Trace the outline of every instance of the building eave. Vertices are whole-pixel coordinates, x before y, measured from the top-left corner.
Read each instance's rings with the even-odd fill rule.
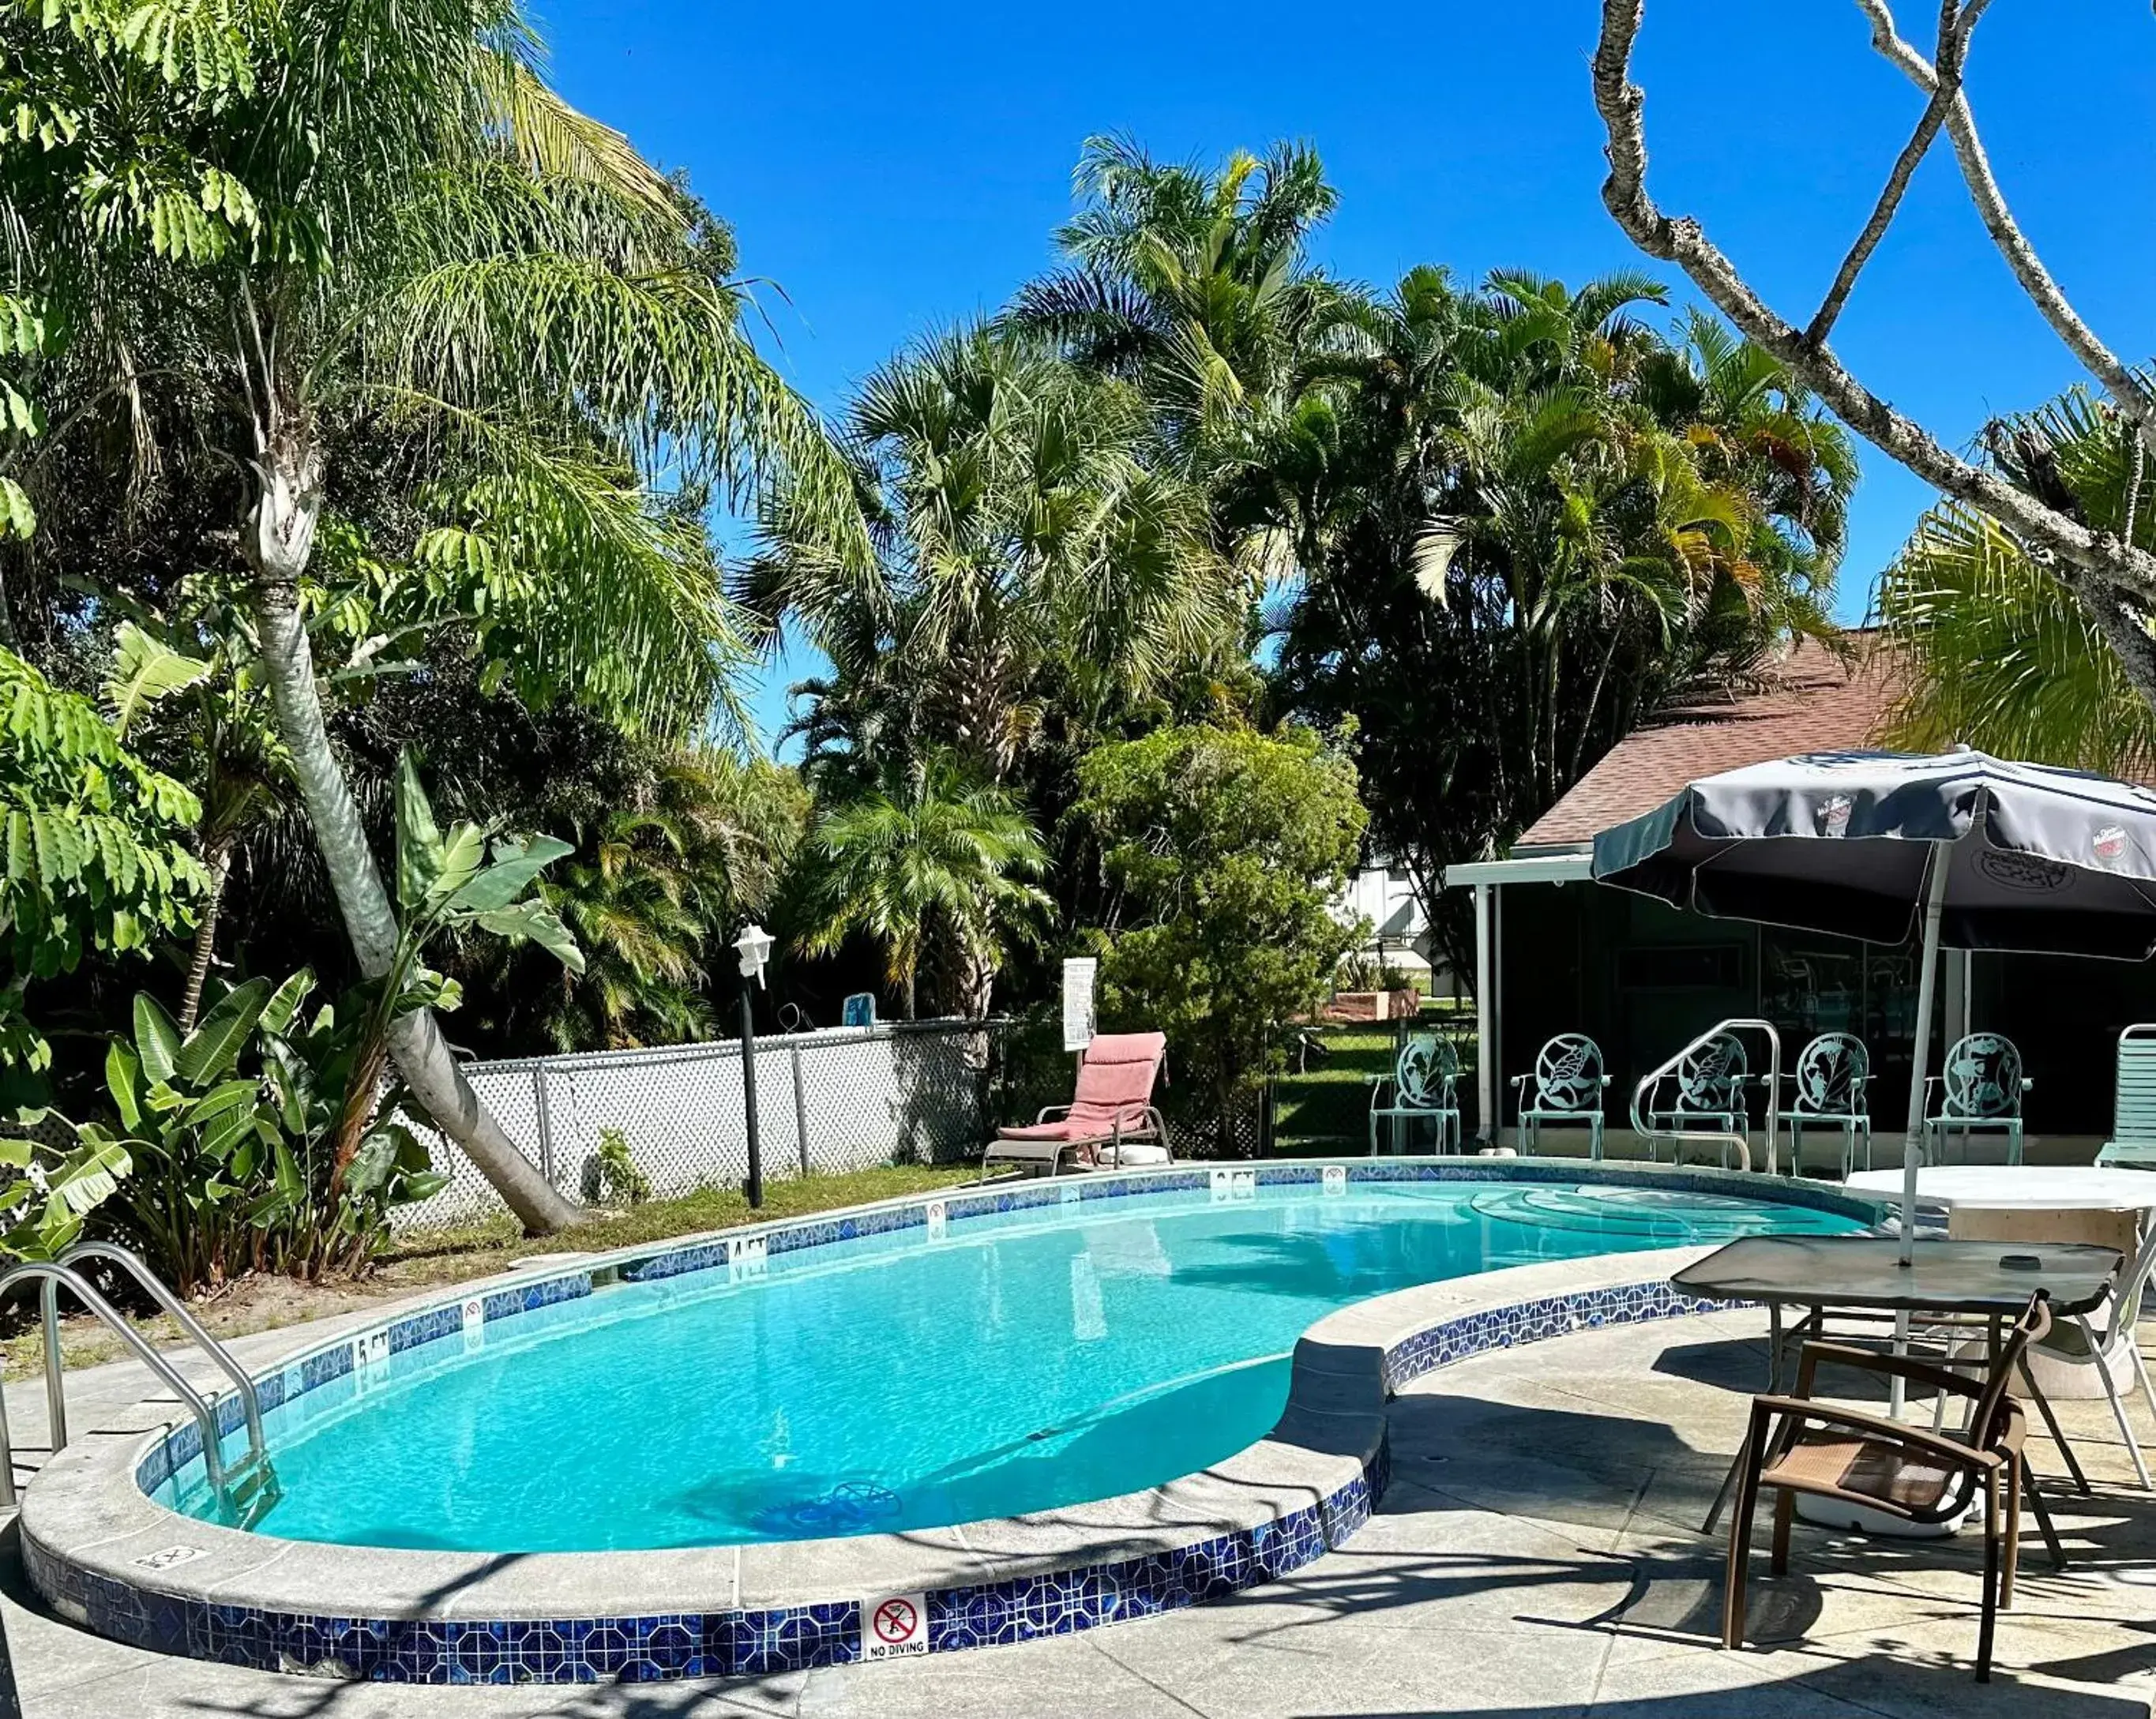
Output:
[[[1592,849],[1584,845],[1576,848],[1552,849],[1496,860],[1464,863],[1448,867],[1444,873],[1444,886],[1448,889],[1476,885],[1539,883],[1560,884],[1592,880]]]

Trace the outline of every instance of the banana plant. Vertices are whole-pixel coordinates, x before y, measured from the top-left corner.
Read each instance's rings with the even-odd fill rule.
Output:
[[[576,975],[585,968],[582,950],[559,917],[531,891],[546,867],[573,851],[569,844],[546,835],[523,839],[490,833],[469,820],[439,828],[409,752],[400,756],[396,786],[398,939],[388,970],[371,984],[375,997],[336,1131],[334,1167],[329,1188],[332,1206],[341,1198],[367,1141],[371,1101],[388,1062],[390,1024],[398,1015],[421,1008],[453,1009],[459,1000],[456,985],[424,965],[424,952],[446,934],[472,929],[541,946]]]
[[[360,1270],[379,1251],[390,1207],[428,1197],[446,1183],[405,1117],[402,1088],[382,1085],[378,1054],[367,1075],[373,986],[305,1014],[316,978],[304,968],[274,988],[262,978],[231,988],[214,1002],[194,1031],[183,1034],[153,998],[136,998],[131,1039],[116,1039],[108,1050],[105,1080],[121,1133],[90,1123],[79,1131],[85,1142],[118,1152],[137,1170],[116,1207],[121,1225],[185,1293],[251,1269],[282,1270],[317,1280],[326,1270]],[[357,1090],[365,1127],[341,1188],[333,1188],[335,1135]],[[418,986],[406,1006],[439,1005],[439,995]]]
[[[285,1208],[272,1167],[283,1143],[275,1109],[259,1072],[247,1066],[259,1034],[285,1027],[313,983],[304,971],[275,988],[263,978],[232,988],[184,1036],[157,1000],[141,993],[134,998],[131,1039],[116,1037],[108,1049],[104,1075],[120,1132],[89,1122],[77,1131],[83,1141],[123,1151],[136,1167],[117,1203],[120,1221],[185,1293],[262,1259],[257,1238],[272,1233]]]
[[[372,1034],[374,985],[366,983],[334,1005],[324,1005],[303,1026],[296,1016],[288,1027],[263,1033],[263,1074],[282,1134],[271,1160],[271,1186],[285,1240],[283,1266],[314,1280],[330,1269],[356,1272],[369,1264],[387,1237],[391,1208],[428,1198],[446,1185],[449,1178],[434,1169],[429,1147],[411,1125],[417,1114],[401,1081],[383,1081],[378,1034]],[[353,1092],[371,1094],[358,1145],[346,1164],[341,1188],[331,1190],[337,1169],[334,1144]],[[408,989],[403,1007],[442,1006],[440,988],[421,985]]]
[[[0,1189],[0,1255],[26,1260],[54,1258],[79,1239],[89,1214],[118,1190],[132,1166],[126,1147],[108,1139],[79,1138],[73,1146],[59,1149],[28,1137],[0,1138],[0,1166],[16,1173]]]

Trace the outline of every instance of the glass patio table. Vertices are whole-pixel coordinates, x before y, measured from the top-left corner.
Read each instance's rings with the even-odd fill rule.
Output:
[[[2102,1301],[2123,1263],[2118,1249],[2085,1244],[2003,1244],[1994,1241],[1919,1241],[1911,1265],[1901,1265],[1897,1238],[1863,1236],[1757,1236],[1738,1239],[1671,1276],[1674,1288],[1707,1299],[1764,1303],[1771,1324],[1768,1394],[1784,1393],[1784,1357],[1789,1341],[1822,1332],[1830,1313],[1935,1315],[1984,1322],[1989,1355],[1995,1357],[2003,1323],[2020,1315],[2035,1289],[2046,1290],[2054,1314],[2087,1313]],[[2091,1490],[2050,1406],[2025,1366],[2020,1375],[2080,1491]],[[1733,1463],[1702,1528],[1712,1534],[1738,1470]],[[2032,1493],[2048,1547],[2061,1568],[2064,1561],[2039,1495]],[[1784,1309],[1801,1309],[1801,1317],[1784,1337]]]

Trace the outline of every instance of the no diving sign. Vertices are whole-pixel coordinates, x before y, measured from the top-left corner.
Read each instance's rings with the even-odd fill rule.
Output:
[[[867,1662],[926,1655],[929,1648],[927,1600],[924,1593],[913,1593],[861,1601],[860,1614],[860,1658]]]

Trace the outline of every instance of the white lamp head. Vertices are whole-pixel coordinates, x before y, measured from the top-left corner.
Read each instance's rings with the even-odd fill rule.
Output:
[[[763,970],[774,945],[774,939],[757,923],[751,921],[743,929],[733,945],[739,959],[739,970],[744,979],[755,979],[759,985],[762,984]]]

